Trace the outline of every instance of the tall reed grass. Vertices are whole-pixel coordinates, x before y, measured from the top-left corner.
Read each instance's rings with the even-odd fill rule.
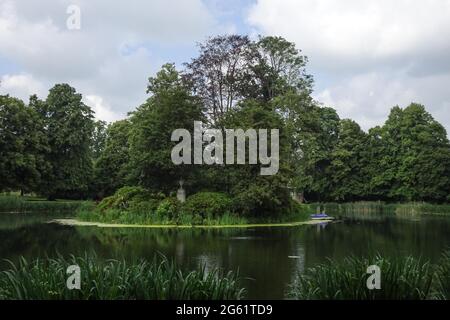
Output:
[[[450,300],[450,249],[449,251],[444,252],[440,261],[437,267],[436,274],[436,297],[439,299]]]
[[[109,260],[105,261],[86,255],[82,257],[71,257],[67,259],[60,257],[53,259],[39,259],[29,262],[23,256],[17,264],[10,262],[10,269],[0,273],[0,299],[38,300],[43,299],[53,299],[64,300],[68,299],[109,300],[117,299],[126,300],[130,299],[149,300],[215,300],[242,299],[246,291],[240,287],[238,274],[233,272],[224,273],[217,268],[207,272],[205,267],[200,267],[193,271],[185,272],[177,268],[176,264],[169,261],[164,257],[156,257],[151,263],[144,260],[132,263],[116,260]],[[68,290],[66,286],[67,277],[66,268],[70,265],[79,265],[81,272],[81,289]]]
[[[28,197],[23,197],[11,195],[0,195],[0,213],[3,212],[26,213],[33,212],[62,213],[70,213],[75,212],[85,202],[81,201],[64,201],[60,200],[56,201],[48,201],[40,199]]]
[[[320,204],[316,203],[310,205],[314,208],[322,207],[328,214],[339,215],[364,218],[365,216],[369,217],[380,216],[407,216],[430,215],[450,215],[450,205],[446,204],[431,204],[422,202],[400,203],[387,203],[380,201],[363,201],[359,202],[339,203],[330,203]]]
[[[307,269],[305,273],[299,274],[289,289],[288,296],[295,299],[332,300],[412,300],[435,299],[448,299],[450,255],[447,251],[439,264],[433,265],[426,261],[409,257],[389,259],[378,256],[371,258],[358,258],[352,257],[346,258],[341,262],[330,260],[326,263]],[[375,265],[381,268],[381,290],[368,290],[366,282],[369,276],[366,272],[369,265]]]

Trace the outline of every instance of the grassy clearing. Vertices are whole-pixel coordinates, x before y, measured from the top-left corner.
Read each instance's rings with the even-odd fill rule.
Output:
[[[72,299],[91,300],[135,299],[156,300],[217,300],[242,299],[246,291],[238,284],[240,279],[237,273],[232,272],[224,273],[217,268],[207,272],[205,267],[200,267],[196,270],[188,272],[181,271],[175,264],[162,257],[156,257],[152,262],[142,261],[131,263],[115,260],[103,261],[86,255],[82,257],[73,257],[66,259],[59,257],[55,259],[40,259],[29,262],[22,257],[18,264],[10,263],[10,269],[0,273],[0,299],[15,299],[24,300],[47,299],[68,300]],[[69,265],[79,265],[81,272],[81,290],[69,290],[66,286],[67,277],[66,270]]]
[[[65,201],[61,200],[55,201],[47,201],[39,198],[31,197],[23,197],[12,195],[0,195],[0,213],[10,212],[19,213],[41,212],[52,213],[68,213],[75,212],[85,202],[81,201]]]
[[[304,274],[299,274],[296,280],[290,287],[288,294],[290,298],[299,299],[330,300],[341,299],[348,300],[400,300],[449,299],[450,267],[450,255],[447,251],[438,264],[432,266],[429,262],[409,257],[389,259],[378,256],[370,259],[349,257],[340,262],[330,261],[312,268],[307,269]],[[381,290],[367,290],[366,282],[369,275],[365,272],[370,265],[378,265],[381,270]]]

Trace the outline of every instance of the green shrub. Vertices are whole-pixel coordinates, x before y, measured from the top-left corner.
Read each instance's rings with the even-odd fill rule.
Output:
[[[165,197],[161,194],[155,194],[141,187],[131,187],[127,186],[120,189],[112,196],[104,198],[99,204],[97,208],[98,210],[103,211],[111,209],[124,210],[129,210],[135,212],[154,212],[158,206],[160,200],[161,200]]]
[[[223,215],[232,211],[232,202],[229,196],[223,193],[213,192],[199,192],[187,198],[186,202],[184,203],[183,210],[183,214],[189,215],[193,217],[197,217],[196,219],[214,218]]]
[[[186,272],[180,269],[172,262],[163,257],[155,257],[152,262],[145,261],[131,262],[112,260],[103,261],[86,255],[82,257],[72,257],[68,259],[60,257],[53,259],[48,258],[35,260],[31,262],[22,257],[17,264],[10,262],[10,269],[0,273],[0,299],[28,300],[47,299],[67,300],[71,299],[102,300],[123,299],[180,300],[217,300],[240,299],[244,296],[245,290],[239,285],[240,279],[237,273],[230,272],[224,273],[219,269],[215,268],[207,271],[205,267],[199,267],[195,270]],[[67,275],[66,270],[69,265],[79,265],[81,272],[81,290],[69,290],[66,286]]]
[[[160,202],[156,210],[156,213],[157,217],[164,220],[165,219],[178,223],[181,207],[181,203],[175,198],[171,197],[165,199]]]
[[[278,218],[289,211],[291,199],[288,191],[285,187],[281,188],[278,181],[272,182],[279,187],[277,188],[273,186],[271,181],[261,180],[249,185],[242,185],[238,188],[235,188],[232,193],[233,197],[233,206],[238,213],[244,216],[251,217],[267,217],[272,218],[276,217]],[[273,176],[271,179],[275,179]]]

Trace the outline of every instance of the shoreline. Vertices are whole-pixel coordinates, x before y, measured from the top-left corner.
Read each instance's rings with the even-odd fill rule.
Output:
[[[92,222],[82,221],[75,219],[55,219],[48,222],[51,223],[56,223],[61,225],[70,226],[83,226],[105,228],[152,228],[150,229],[175,228],[183,229],[192,228],[212,228],[216,229],[221,228],[252,228],[275,227],[294,227],[302,225],[315,225],[320,224],[326,222],[330,222],[337,221],[334,219],[310,220],[298,222],[276,223],[269,223],[265,224],[261,223],[250,224],[222,225],[153,225],[131,224],[120,224],[110,223]]]

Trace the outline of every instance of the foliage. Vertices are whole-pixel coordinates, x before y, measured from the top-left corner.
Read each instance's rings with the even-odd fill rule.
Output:
[[[380,189],[385,198],[403,201],[445,201],[450,189],[450,145],[445,129],[419,104],[413,103],[404,109],[394,106],[384,126],[376,131],[378,135],[378,148],[377,157],[369,158],[375,162],[371,168],[377,168],[376,172],[371,172],[372,184],[375,190]]]
[[[0,190],[13,190],[30,191],[36,189],[41,180],[42,172],[46,170],[48,165],[43,156],[43,152],[47,149],[47,140],[42,129],[42,124],[36,111],[32,108],[27,107],[21,100],[8,96],[4,96],[0,95]]]
[[[333,215],[354,216],[352,215],[359,216],[364,215],[371,216],[396,215],[401,217],[404,216],[431,215],[450,215],[450,205],[444,205],[424,203],[420,202],[414,203],[388,203],[380,201],[374,202],[362,201],[360,202],[339,203],[311,204],[312,207],[322,207],[329,214]]]
[[[223,193],[215,192],[200,192],[188,197],[187,200],[183,206],[183,213],[189,215],[194,216],[198,215],[202,219],[208,218],[211,219],[216,218],[233,211],[232,205],[232,201],[229,196]]]
[[[29,300],[69,300],[73,299],[82,300],[133,300],[137,299],[166,300],[218,300],[239,299],[243,298],[245,291],[239,284],[240,279],[237,273],[230,272],[225,273],[218,269],[206,270],[206,266],[200,267],[193,271],[185,271],[178,269],[175,263],[169,261],[164,257],[156,257],[150,262],[143,260],[135,262],[112,260],[103,261],[95,257],[90,257],[86,254],[83,258],[71,256],[68,260],[62,257],[38,259],[30,262],[22,257],[17,264],[10,262],[10,269],[0,273],[0,299]],[[81,270],[81,290],[69,290],[66,286],[67,275],[66,270],[69,265],[78,265]]]
[[[88,208],[92,209],[91,202],[87,201],[86,202],[80,201],[64,201],[60,200],[56,201],[48,201],[41,199],[37,199],[28,197],[10,196],[0,196],[0,212],[29,213],[39,212],[48,213],[74,213],[81,208]]]
[[[122,187],[126,184],[126,177],[128,172],[127,167],[129,160],[129,146],[128,139],[131,125],[129,120],[122,120],[113,123],[108,126],[105,133],[106,136],[103,148],[95,162],[94,171],[94,180],[96,195],[100,197],[108,196],[112,194],[118,189]]]
[[[450,250],[446,250],[443,254],[441,259],[437,267],[436,274],[436,296],[438,299],[449,300],[450,298]]]
[[[52,199],[56,197],[77,198],[87,195],[92,174],[91,146],[94,129],[93,110],[82,102],[82,94],[76,93],[75,89],[66,84],[57,84],[50,90],[46,100],[41,102],[35,95],[30,100],[30,107],[37,111],[43,121],[43,129],[47,138],[48,148],[44,154],[46,160],[50,165],[49,170],[42,173],[41,183],[38,190]]]
[[[438,273],[441,279],[446,280],[449,276],[448,261],[444,262],[448,268],[439,270],[428,262],[410,257],[388,259],[380,256],[368,259],[351,257],[339,262],[330,260],[326,263],[307,269],[304,274],[300,274],[296,280],[291,286],[289,296],[296,299],[321,299],[328,300],[332,299],[359,300],[373,300],[378,299],[387,300],[416,300],[431,299],[442,297],[445,293],[442,288],[440,280],[436,281],[435,277]],[[380,267],[381,273],[381,290],[369,290],[366,285],[368,275],[365,270],[371,265],[376,265]]]
[[[166,198],[160,202],[155,212],[158,217],[172,221],[176,223],[179,221],[179,217],[181,209],[181,203],[175,198]]]
[[[137,203],[141,203],[147,201],[151,199],[157,199],[162,197],[162,195],[154,194],[147,190],[141,187],[126,186],[121,188],[112,196],[105,198],[99,203],[98,208],[99,211],[103,211],[109,209],[125,210],[131,208],[136,208]]]
[[[180,178],[188,178],[194,167],[189,165],[174,165],[171,160],[171,152],[176,143],[171,141],[172,132],[176,129],[183,128],[187,130],[193,135],[194,121],[201,121],[203,118],[201,105],[196,97],[192,96],[180,77],[173,64],[165,64],[155,78],[149,78],[148,92],[152,93],[151,97],[133,113],[130,119],[131,123],[130,138],[130,179],[133,183],[156,191],[169,192],[176,187]]]

